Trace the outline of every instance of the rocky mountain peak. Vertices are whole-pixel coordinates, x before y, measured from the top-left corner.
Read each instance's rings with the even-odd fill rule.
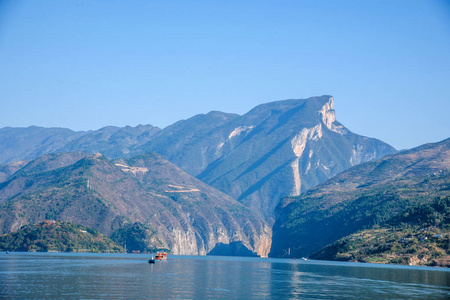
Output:
[[[334,123],[336,122],[336,114],[334,108],[334,98],[330,97],[327,103],[323,106],[319,112],[320,116],[321,114],[322,121],[328,129],[337,133],[341,134],[345,134],[347,131],[342,125]]]

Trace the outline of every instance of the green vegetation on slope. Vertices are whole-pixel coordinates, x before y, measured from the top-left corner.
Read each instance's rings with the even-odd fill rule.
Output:
[[[310,257],[316,259],[352,261],[378,263],[386,263],[450,267],[450,196],[437,198],[430,203],[419,203],[407,209],[381,226],[376,226],[371,229],[361,231],[345,237],[315,253]]]
[[[177,254],[207,254],[225,236],[231,238],[229,242],[240,241],[253,252],[267,255],[270,235],[270,229],[262,218],[235,200],[191,176],[157,154],[149,153],[130,158],[111,161],[100,154],[93,155],[64,153],[42,156],[16,172],[0,185],[0,235],[18,230],[21,225],[39,223],[46,219],[66,221],[90,227],[109,237],[122,228],[115,236],[121,246],[126,246],[128,251],[149,251],[156,248],[170,249]],[[135,222],[142,224],[146,228],[132,228]]]
[[[170,252],[170,250],[163,247],[163,243],[156,238],[155,234],[156,232],[151,230],[148,226],[137,222],[133,224],[128,224],[114,232],[111,238],[113,241],[120,245],[123,245],[127,252],[156,252],[156,250],[164,249],[166,251]],[[156,242],[160,244],[162,248],[153,248],[149,247],[150,244],[154,244],[153,239],[156,239]]]
[[[0,250],[5,251],[14,251],[59,252],[123,252],[122,247],[118,246],[112,241],[98,232],[88,227],[67,222],[55,221],[49,221],[47,220],[38,224],[24,226],[19,230],[15,232],[0,236]]]
[[[382,226],[389,220],[400,215],[407,209],[417,204],[430,202],[437,197],[444,198],[450,195],[450,138],[438,143],[428,144],[374,161],[358,165],[336,176],[322,184],[297,197],[285,197],[277,208],[277,220],[273,228],[273,238],[270,256],[277,257],[294,257],[310,256],[330,244],[359,231],[372,229],[376,226]]]

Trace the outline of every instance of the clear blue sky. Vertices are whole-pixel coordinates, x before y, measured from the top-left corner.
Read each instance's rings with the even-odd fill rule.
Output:
[[[294,0],[288,1],[154,1],[70,0],[40,1],[0,0],[0,127],[23,127],[31,125],[70,128],[74,130],[94,130],[109,125],[117,126],[151,124],[162,128],[179,120],[214,110],[244,114],[258,104],[282,99],[299,98],[329,94],[334,96],[337,119],[355,133],[380,139],[399,149],[409,148],[450,137],[450,0],[309,1]]]

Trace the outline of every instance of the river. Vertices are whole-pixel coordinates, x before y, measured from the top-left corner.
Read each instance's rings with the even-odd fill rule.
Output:
[[[149,255],[125,254],[32,253],[6,253],[0,254],[0,299],[450,299],[450,270],[440,268],[351,263],[263,258],[204,256],[181,256],[169,255],[167,261],[148,264]]]

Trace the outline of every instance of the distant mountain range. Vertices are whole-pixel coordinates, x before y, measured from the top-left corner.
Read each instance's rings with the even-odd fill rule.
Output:
[[[140,125],[136,127],[127,126],[122,128],[120,127],[108,126],[95,131],[77,132],[63,128],[45,128],[33,126],[25,128],[17,128],[7,127],[0,129],[0,164],[20,161],[25,160],[32,160],[44,154],[51,153],[64,152],[85,151],[92,154],[97,153],[101,153],[110,158],[115,158],[128,156],[132,156],[133,148],[150,141],[150,137],[162,129],[148,125]]]
[[[309,256],[336,241],[347,236],[351,238],[358,236],[373,236],[386,233],[387,228],[380,230],[375,229],[386,224],[397,224],[402,220],[407,223],[408,209],[420,204],[429,210],[433,201],[450,196],[450,138],[438,143],[428,144],[356,166],[345,171],[299,196],[284,198],[276,210],[277,219],[273,229],[272,249],[269,256],[284,257],[296,257]],[[435,220],[426,226],[440,226],[429,231],[444,232],[447,239],[450,232],[448,226],[449,210],[444,207],[433,212],[420,214],[429,218],[435,215]],[[344,249],[349,252],[358,253],[359,257],[366,257],[356,248],[350,251],[341,243],[326,249],[313,256],[319,258],[338,258],[337,251]],[[399,242],[402,237],[410,240],[416,236],[427,236],[418,232],[424,228],[417,222],[410,226],[416,226],[417,232],[412,233],[401,229],[398,238]],[[356,247],[366,247],[375,253],[379,245],[365,243],[351,243]],[[380,251],[395,249],[396,239],[393,237],[385,243],[389,248]],[[373,229],[370,234],[355,234],[360,231]],[[399,261],[410,261],[400,257]],[[390,261],[384,257],[383,262]],[[443,255],[450,255],[444,251]],[[415,259],[420,260],[416,254]],[[347,259],[352,258],[347,254]],[[409,228],[406,224],[403,228]]]
[[[98,152],[110,158],[127,158],[153,151],[158,153],[185,171],[237,200],[261,215],[272,225],[274,218],[273,212],[282,197],[298,195],[346,169],[363,162],[373,160],[395,152],[394,148],[378,140],[357,135],[351,132],[336,120],[333,99],[330,95],[297,100],[285,100],[259,105],[243,116],[213,111],[204,115],[198,115],[162,129],[149,125],[133,127],[106,127],[95,131],[75,132],[68,129],[31,127],[27,128],[0,128],[0,162],[16,164],[0,167],[0,178],[4,179],[20,165],[22,160],[32,160],[43,154],[65,152],[86,151],[92,154]]]

